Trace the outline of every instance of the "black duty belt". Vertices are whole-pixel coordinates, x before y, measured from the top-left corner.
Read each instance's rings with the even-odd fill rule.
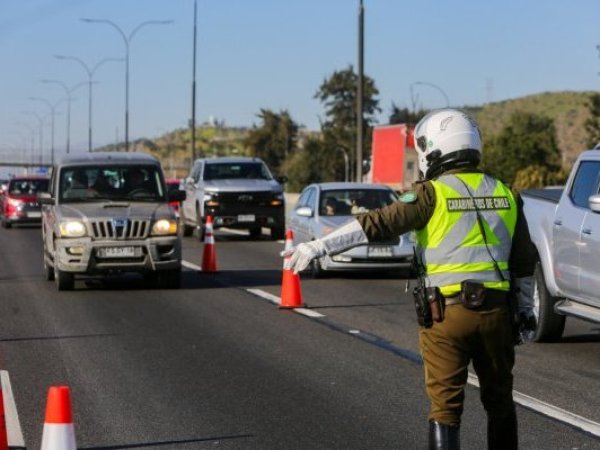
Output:
[[[498,304],[506,304],[507,300],[507,294],[509,292],[495,289],[486,289],[485,293],[485,297],[484,304],[488,305],[497,303]],[[447,306],[461,303],[460,296],[460,292],[452,296],[445,297],[445,305]]]

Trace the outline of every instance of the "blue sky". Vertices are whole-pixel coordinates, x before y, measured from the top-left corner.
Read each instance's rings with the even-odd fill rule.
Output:
[[[600,89],[599,30],[600,0],[543,0],[435,1],[365,0],[365,73],[376,80],[382,111],[379,123],[386,123],[392,102],[401,107],[411,107],[410,86],[418,99],[418,107],[431,108],[446,106],[440,88],[453,106],[476,105],[550,91],[587,91]],[[191,115],[193,0],[0,0],[0,157],[29,144],[39,125],[32,111],[44,118],[44,148],[50,150],[50,107],[29,97],[41,97],[54,104],[66,96],[60,85],[41,83],[42,79],[58,80],[70,86],[89,80],[82,66],[75,62],[55,59],[56,54],[78,57],[90,66],[107,57],[123,58],[126,46],[116,30],[109,25],[83,23],[80,18],[109,19],[127,34],[142,22],[153,20],[173,20],[173,24],[144,26],[130,43],[130,139],[157,136],[176,128],[185,127]],[[203,122],[212,116],[232,126],[250,126],[258,122],[256,115],[261,108],[288,110],[296,121],[310,129],[318,129],[324,108],[313,96],[324,79],[336,71],[357,63],[357,0],[198,0],[197,101],[197,122]],[[125,67],[121,62],[107,62],[96,71],[93,92],[93,146],[124,139]],[[88,94],[86,85],[76,90],[71,108],[71,152],[86,151],[88,139]],[[55,120],[55,150],[62,154],[66,146],[66,101],[58,105]]]

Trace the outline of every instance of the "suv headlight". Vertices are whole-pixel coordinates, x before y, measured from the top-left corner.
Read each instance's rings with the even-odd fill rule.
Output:
[[[152,235],[157,235],[161,236],[166,235],[172,235],[177,234],[177,220],[172,220],[162,219],[155,222],[152,227],[151,232]]]
[[[203,197],[203,201],[204,201],[206,206],[210,207],[214,207],[219,206],[218,196],[214,193],[210,192],[206,192]]]
[[[60,233],[61,237],[82,237],[86,235],[86,229],[84,223],[80,221],[76,220],[68,220],[62,221],[59,225]]]

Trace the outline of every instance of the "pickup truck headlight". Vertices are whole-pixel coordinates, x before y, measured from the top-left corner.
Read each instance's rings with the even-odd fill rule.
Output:
[[[72,220],[68,220],[60,223],[59,228],[61,237],[82,237],[86,235],[86,230],[85,226],[82,221]]]
[[[154,235],[172,235],[177,234],[177,220],[172,220],[162,219],[155,222],[152,227],[151,234]]]
[[[273,198],[270,203],[271,206],[279,206],[283,205],[284,201],[284,195],[283,193],[273,194]]]
[[[211,207],[215,207],[219,206],[219,203],[218,198],[215,194],[211,193],[205,193],[203,197],[203,201],[204,201],[206,206]]]

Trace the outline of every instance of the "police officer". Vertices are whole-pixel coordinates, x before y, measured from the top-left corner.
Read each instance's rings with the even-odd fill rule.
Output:
[[[328,254],[335,254],[370,241],[385,240],[416,229],[418,257],[423,269],[421,278],[423,289],[418,304],[420,349],[424,364],[426,390],[431,403],[429,417],[429,449],[460,449],[459,430],[470,361],[479,379],[480,396],[488,416],[488,449],[516,449],[518,445],[516,412],[512,397],[515,333],[514,310],[518,308],[522,327],[535,328],[531,294],[531,281],[536,257],[522,209],[522,202],[503,183],[477,169],[481,157],[482,143],[479,128],[472,118],[457,109],[443,109],[430,112],[416,125],[414,136],[422,180],[418,182],[393,205],[361,215],[321,239],[302,244],[283,253],[290,257],[290,267],[297,272],[306,268],[312,259]],[[511,309],[509,292],[511,282],[518,303]]]

